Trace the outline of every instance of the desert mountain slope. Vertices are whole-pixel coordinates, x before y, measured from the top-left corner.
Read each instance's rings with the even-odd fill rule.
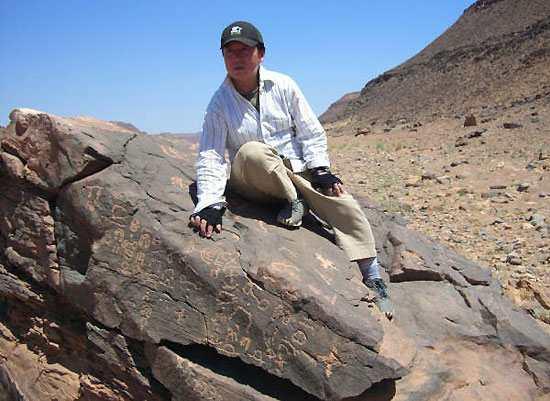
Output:
[[[550,1],[544,0],[480,0],[467,9],[455,24],[414,57],[367,83],[357,98],[349,100],[343,99],[335,103],[340,110],[334,111],[334,104],[320,118],[329,131],[354,132],[359,129],[385,122],[390,126],[398,122],[428,121],[443,116],[461,115],[471,112],[487,115],[498,113],[511,104],[529,102],[550,95]]]
[[[329,107],[321,117],[322,121],[335,121],[340,118],[345,117],[346,113],[347,104],[356,99],[360,96],[360,91],[347,93],[335,102],[330,105]]]

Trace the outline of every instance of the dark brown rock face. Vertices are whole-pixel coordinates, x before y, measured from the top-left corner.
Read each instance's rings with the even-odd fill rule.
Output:
[[[339,130],[344,123],[351,124],[350,134],[356,127],[366,126],[373,121],[388,121],[391,125],[401,121],[428,120],[442,116],[450,117],[474,112],[486,116],[514,105],[528,103],[550,97],[550,45],[550,2],[543,0],[479,0],[466,10],[456,23],[414,57],[368,82],[357,98],[348,100],[344,98],[334,103],[338,110],[328,109],[320,118],[329,129]]]
[[[398,316],[390,323],[373,308],[372,295],[361,283],[358,270],[330,240],[331,236],[311,218],[298,232],[277,227],[274,210],[249,204],[232,193],[223,234],[212,240],[201,239],[186,226],[193,206],[194,157],[187,142],[173,138],[142,135],[101,120],[62,118],[30,110],[14,110],[8,130],[1,136],[0,189],[0,380],[15,399],[34,400],[370,400],[471,400],[541,400],[549,393],[550,338],[529,315],[513,309],[487,271],[369,207],[365,207],[377,238],[381,262],[389,276]]]

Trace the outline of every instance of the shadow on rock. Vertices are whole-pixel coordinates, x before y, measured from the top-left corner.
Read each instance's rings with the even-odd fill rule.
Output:
[[[393,399],[396,394],[396,388],[395,381],[387,379],[375,384],[365,392],[357,397],[347,398],[342,401],[388,401]]]
[[[227,202],[227,210],[234,215],[246,218],[262,221],[270,226],[280,226],[276,219],[277,211],[283,207],[283,203],[275,201],[272,203],[267,203],[258,204],[246,199],[234,191],[227,184],[225,194]],[[333,234],[324,223],[313,214],[309,213],[303,219],[302,227],[334,243],[335,239]],[[197,183],[194,181],[189,185],[188,192],[195,206],[198,202],[197,193]]]

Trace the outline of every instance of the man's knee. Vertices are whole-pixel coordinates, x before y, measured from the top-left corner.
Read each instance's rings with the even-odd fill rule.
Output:
[[[236,155],[235,159],[245,163],[248,168],[265,169],[269,171],[272,170],[275,163],[281,163],[282,161],[272,148],[262,142],[252,141],[242,145]]]
[[[257,157],[263,154],[267,154],[270,150],[269,146],[264,143],[256,141],[251,141],[242,145],[237,152],[236,157],[241,157],[247,159]]]

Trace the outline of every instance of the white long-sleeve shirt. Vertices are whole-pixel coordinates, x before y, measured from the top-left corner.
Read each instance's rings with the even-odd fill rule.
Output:
[[[268,70],[260,65],[259,76],[259,111],[237,91],[228,76],[213,96],[207,108],[200,140],[198,159],[196,165],[198,202],[193,212],[198,212],[207,206],[226,202],[223,195],[227,179],[227,162],[225,156],[226,148],[231,162],[242,145],[250,141],[260,141],[274,147],[278,152],[290,161],[293,171],[298,172],[317,167],[330,166],[325,132],[296,83],[289,76]]]

